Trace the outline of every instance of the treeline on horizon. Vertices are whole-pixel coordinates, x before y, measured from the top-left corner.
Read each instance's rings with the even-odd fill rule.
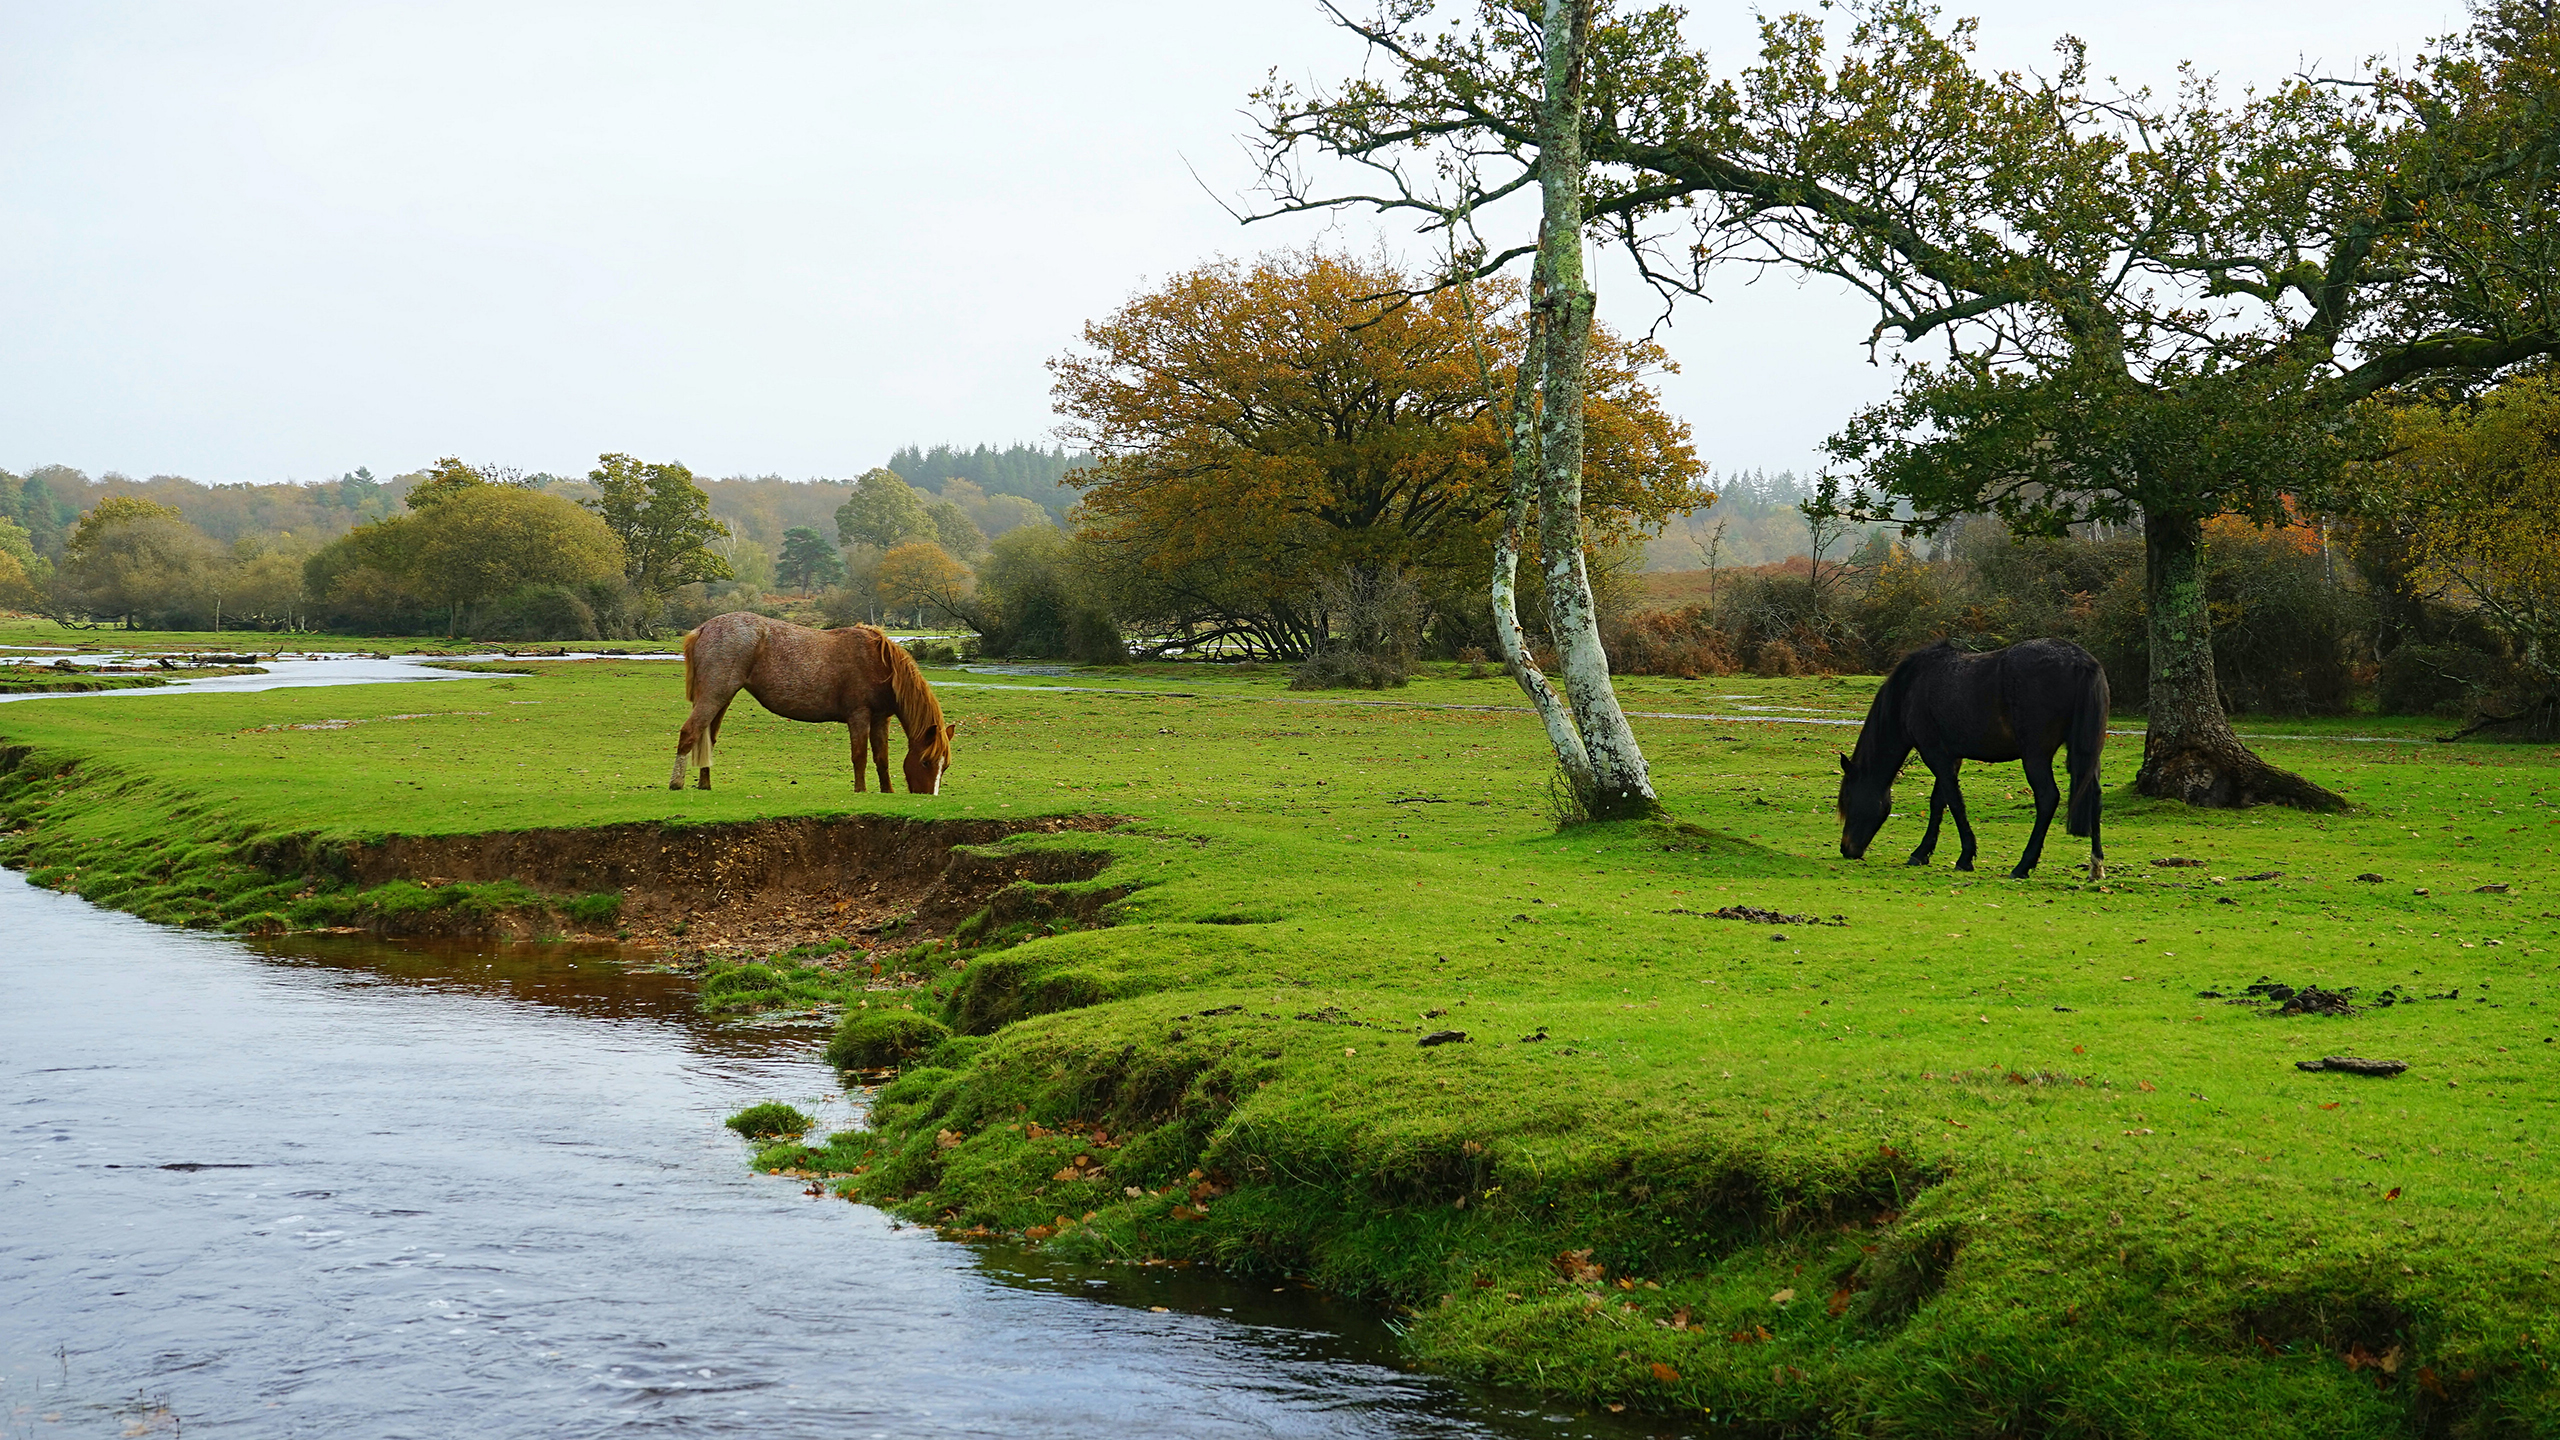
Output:
[[[398,512],[407,490],[427,473],[424,469],[380,479],[362,467],[326,480],[208,483],[169,473],[138,479],[111,471],[95,477],[70,466],[42,465],[17,474],[0,469],[0,518],[24,528],[36,554],[58,562],[77,518],[105,499],[127,496],[170,506],[209,538],[227,544],[246,538],[287,535],[323,542]],[[1076,493],[1063,482],[1068,473],[1090,463],[1091,456],[1018,443],[1004,447],[908,446],[895,451],[885,467],[914,485],[939,492],[956,479],[989,496],[1017,496],[1040,508],[1053,524],[1065,524]],[[777,548],[785,528],[831,524],[832,512],[859,483],[859,478],[790,480],[770,474],[696,479],[710,499],[714,516]],[[536,487],[578,498],[584,480],[538,472],[520,477]]]
[[[645,465],[614,455],[583,477],[445,461],[384,479],[363,468],[320,482],[206,484],[181,476],[90,475],[58,464],[0,476],[0,609],[32,611],[69,624],[165,629],[335,630],[383,634],[455,632],[505,639],[590,639],[642,634],[722,608],[756,604],[790,576],[804,588],[874,571],[887,546],[838,536],[841,510],[865,489],[910,500],[891,507],[890,544],[913,530],[970,557],[993,535],[1063,524],[1074,495],[1063,479],[1089,457],[1017,443],[1007,447],[906,446],[892,456],[934,486],[920,489],[886,466],[849,480],[740,476],[702,480],[676,462]],[[610,536],[585,523],[612,513],[605,490],[621,461],[665,493],[655,504],[700,516],[685,546],[707,557],[670,585],[627,516]],[[421,506],[424,489],[491,487],[462,507]],[[862,613],[879,614],[881,597],[865,591]]]

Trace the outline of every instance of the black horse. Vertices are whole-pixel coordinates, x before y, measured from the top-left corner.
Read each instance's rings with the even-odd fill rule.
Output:
[[[2035,828],[2011,877],[2024,879],[2036,866],[2060,797],[2052,772],[2053,752],[2066,746],[2071,788],[2066,831],[2091,840],[2090,879],[2104,878],[2099,767],[2109,711],[2109,688],[2103,667],[2089,652],[2068,641],[2039,638],[1988,653],[1968,654],[1944,641],[1908,656],[1896,666],[1875,697],[1852,755],[1843,756],[1838,808],[1843,824],[1841,851],[1846,858],[1860,859],[1890,813],[1890,786],[1915,748],[1935,777],[1928,828],[1908,864],[1927,865],[1938,839],[1942,817],[1951,809],[1963,848],[1954,868],[1970,872],[1977,847],[1957,781],[1962,760],[2021,761],[2036,804]]]

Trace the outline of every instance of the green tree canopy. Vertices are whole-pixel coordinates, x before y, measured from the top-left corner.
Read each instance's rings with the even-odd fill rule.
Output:
[[[642,462],[627,454],[607,453],[587,478],[600,494],[580,504],[598,516],[621,545],[625,577],[646,597],[657,597],[686,584],[734,577],[731,566],[705,547],[728,532],[709,512],[709,498],[682,464]]]
[[[602,520],[564,498],[512,487],[485,485],[460,491],[422,511],[368,528],[396,527],[375,541],[393,555],[401,576],[416,595],[446,608],[450,635],[460,608],[533,585],[581,586],[612,579],[627,570],[622,544]]]
[[[776,569],[777,579],[805,594],[812,589],[841,583],[846,575],[846,567],[838,550],[815,528],[795,525],[785,531]]]
[[[960,504],[946,498],[929,503],[924,509],[930,528],[928,538],[934,539],[945,552],[963,561],[972,560],[985,549],[986,536]]]
[[[935,526],[919,493],[894,471],[876,467],[859,478],[858,488],[835,512],[839,538],[845,545],[864,544],[886,551],[904,539],[921,536],[939,538]]]
[[[170,507],[132,497],[110,497],[84,515],[69,537],[65,559],[54,577],[52,602],[58,613],[77,613],[134,627],[143,618],[191,612],[205,598],[211,575],[220,558],[214,543]]]

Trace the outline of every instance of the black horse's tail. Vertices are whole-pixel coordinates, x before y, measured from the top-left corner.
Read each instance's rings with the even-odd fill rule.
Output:
[[[2068,769],[2071,781],[2066,818],[2067,833],[2076,837],[2092,837],[2098,832],[2101,804],[2100,754],[2104,744],[2111,705],[2111,695],[2103,667],[2093,666],[2092,674],[2071,715],[2066,740]]]

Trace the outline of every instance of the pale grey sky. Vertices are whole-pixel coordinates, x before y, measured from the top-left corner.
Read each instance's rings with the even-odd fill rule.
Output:
[[[1052,425],[1043,360],[1136,289],[1201,260],[1305,242],[1315,222],[1237,228],[1191,177],[1234,195],[1251,179],[1236,141],[1243,97],[1267,70],[1327,82],[1358,66],[1359,51],[1306,0],[724,4],[312,0],[0,0],[0,467],[48,463],[225,481],[321,478],[361,464],[387,475],[450,454],[533,469],[581,472],[601,449],[680,459],[707,474],[853,475],[904,443],[1044,441]],[[1890,385],[1861,349],[1866,311],[1828,288],[1735,281],[1714,305],[1691,304],[1665,338],[1684,369],[1665,389],[1717,470],[1804,466],[1843,416]],[[2183,57],[2240,84],[2412,47],[2460,22],[2459,0],[2168,0],[2152,4],[1980,0],[1985,54],[1993,63],[2044,66],[2057,33],[2080,34],[2098,72],[2166,86]],[[1728,72],[1750,56],[1750,8],[1692,0],[1693,31]],[[1603,276],[1602,317],[1633,327],[1651,318],[1646,296]],[[1379,233],[1365,217],[1334,224],[1336,241],[1367,250]]]

